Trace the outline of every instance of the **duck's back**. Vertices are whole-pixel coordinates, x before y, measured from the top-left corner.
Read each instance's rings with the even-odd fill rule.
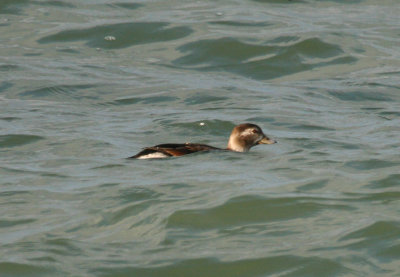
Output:
[[[180,156],[202,151],[218,150],[222,150],[222,149],[207,145],[203,144],[189,143],[183,144],[162,144],[150,147],[147,147],[135,155],[129,158],[141,159],[162,158],[177,156]]]

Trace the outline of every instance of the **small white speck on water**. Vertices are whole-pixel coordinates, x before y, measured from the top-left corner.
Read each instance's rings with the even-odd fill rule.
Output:
[[[104,40],[109,41],[114,41],[117,39],[113,36],[106,36],[105,35]]]
[[[150,63],[156,63],[160,62],[160,59],[154,58],[151,58],[147,59],[147,62]]]
[[[204,122],[200,122],[199,124],[200,126],[204,126],[206,124]]]
[[[217,12],[216,15],[218,16],[222,16],[224,14],[221,12]]]

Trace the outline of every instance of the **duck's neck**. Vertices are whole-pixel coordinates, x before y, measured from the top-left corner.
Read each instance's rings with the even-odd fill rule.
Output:
[[[238,141],[238,139],[236,138],[230,137],[229,141],[228,142],[227,149],[232,151],[241,152],[245,152],[249,151],[250,147],[248,147],[242,142]]]

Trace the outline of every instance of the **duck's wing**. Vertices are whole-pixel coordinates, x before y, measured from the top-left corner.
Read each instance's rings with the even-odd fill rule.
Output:
[[[180,156],[189,154],[201,151],[220,150],[222,149],[203,144],[202,144],[184,143],[186,144],[162,144],[151,147],[144,148],[141,152],[129,158],[145,159],[150,158],[163,158],[175,156]]]
[[[162,149],[158,149],[154,146],[155,147],[147,147],[135,155],[128,158],[139,159],[160,158],[164,158],[172,156],[166,152],[161,150]]]

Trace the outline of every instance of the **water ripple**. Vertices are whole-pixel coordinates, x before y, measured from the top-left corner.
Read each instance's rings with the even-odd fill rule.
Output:
[[[22,8],[21,5],[26,4],[27,1],[28,3],[28,0],[2,0],[0,3],[0,14],[19,14]]]
[[[12,227],[18,225],[28,224],[37,221],[34,219],[16,219],[12,220],[0,220],[0,228],[7,227],[7,228]]]
[[[150,103],[154,104],[159,103],[169,102],[177,100],[178,98],[170,96],[165,96],[161,95],[161,96],[138,97],[130,97],[128,98],[118,99],[112,102],[112,104],[117,105],[129,105],[141,103],[142,104],[146,104]]]
[[[52,35],[50,35],[43,37],[38,40],[39,43],[49,43],[71,41],[86,41],[86,43],[89,47],[109,49],[116,49],[129,47],[134,45],[158,42],[162,41],[175,40],[189,35],[193,31],[188,27],[167,27],[169,24],[161,22],[137,22],[133,23],[125,23],[109,24],[87,28],[65,30]],[[111,36],[117,39],[110,41],[104,40],[105,36]]]
[[[400,194],[399,123],[400,116],[399,1],[345,0],[161,1],[109,0],[0,0],[0,258],[0,276],[297,276],[399,276],[400,230],[398,217]],[[234,124],[252,122],[260,125],[266,133],[279,141],[276,145],[255,147],[250,153],[219,152],[157,161],[127,160],[128,156],[142,147],[161,143],[194,141],[224,147]]]
[[[352,208],[348,206],[339,204],[330,204],[324,203],[323,199],[318,199],[301,197],[289,198],[268,198],[252,196],[242,196],[233,198],[221,205],[213,208],[206,209],[184,210],[179,210],[175,212],[168,218],[167,225],[169,228],[210,229],[261,222],[268,222],[278,220],[287,220],[297,218],[306,218],[325,209],[351,210]]]
[[[349,243],[344,247],[352,250],[359,249],[365,249],[371,254],[381,259],[386,260],[393,260],[398,259],[398,252],[396,253],[400,248],[400,244],[398,243],[393,244],[394,240],[400,237],[400,226],[399,222],[391,221],[378,221],[344,236],[339,240]]]
[[[28,90],[19,94],[22,96],[31,96],[35,98],[45,98],[50,96],[55,97],[65,96],[74,97],[82,97],[81,92],[95,87],[95,85],[87,84],[79,84],[75,85],[65,85],[49,86],[36,89],[32,90]],[[78,93],[76,92],[80,92],[79,96],[74,94]]]
[[[8,135],[0,135],[0,148],[14,147],[32,143],[36,142],[45,138],[40,136],[35,135],[17,134],[10,134]]]
[[[400,185],[400,174],[396,173],[394,174],[392,174],[377,180],[372,181],[369,185],[369,187],[376,188],[391,188],[399,187]]]
[[[176,49],[184,53],[188,52],[190,53],[171,62],[176,66],[206,71],[222,70],[261,80],[274,78],[313,69],[313,68],[337,64],[353,63],[358,59],[344,54],[344,51],[337,45],[325,42],[318,38],[311,38],[293,42],[288,45],[277,45],[275,40],[269,42],[265,45],[250,44],[233,38],[222,38],[218,39],[201,40],[182,45]]]
[[[14,262],[0,262],[0,272],[6,276],[51,276],[51,274],[56,274],[56,270],[54,268],[50,268],[42,266],[38,266],[20,263]]]
[[[317,257],[304,257],[288,255],[278,255],[264,258],[246,259],[246,258],[234,261],[224,261],[214,258],[209,258],[189,259],[175,262],[164,266],[142,267],[128,267],[98,268],[92,272],[98,276],[185,276],[189,274],[191,276],[217,276],[241,276],[245,277],[250,276],[262,276],[279,274],[279,276],[308,276],[312,275],[321,276],[333,276],[352,272],[337,262],[329,259]]]
[[[113,7],[117,7],[125,9],[134,10],[144,6],[143,4],[136,3],[120,2],[115,2],[117,3],[108,4],[108,6]]]

